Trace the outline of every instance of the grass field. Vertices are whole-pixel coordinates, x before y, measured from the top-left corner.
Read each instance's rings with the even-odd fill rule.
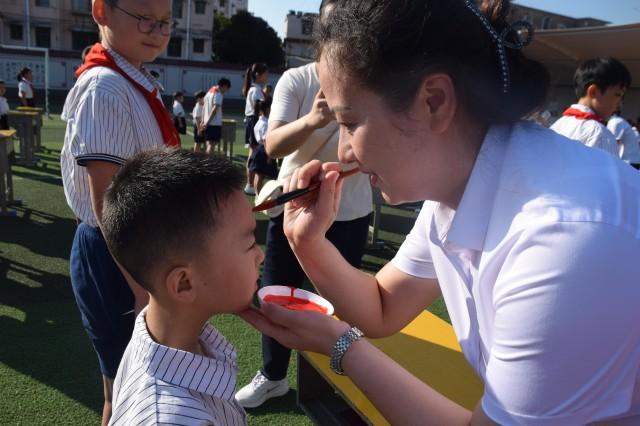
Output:
[[[70,286],[68,267],[68,256],[76,224],[65,200],[60,175],[59,156],[64,134],[64,124],[56,115],[50,120],[45,119],[43,134],[44,151],[37,154],[42,159],[36,167],[13,166],[15,195],[25,203],[16,209],[16,217],[0,217],[0,424],[23,425],[45,424],[84,425],[99,424],[102,401],[102,387],[96,358],[82,327]],[[260,334],[235,316],[222,316],[211,321],[236,347],[238,353],[239,385],[245,385],[261,366]],[[412,210],[383,207],[382,225],[379,238],[384,242],[367,250],[363,268],[374,273],[392,257],[412,224],[415,214]],[[249,410],[249,425],[302,425],[312,423],[296,405],[296,364],[292,361],[289,375],[292,391],[284,397],[269,402],[259,409]],[[238,129],[234,160],[240,166],[246,157],[242,142],[243,129]],[[258,214],[257,240],[264,245],[266,217]],[[431,310],[447,319],[444,305],[440,302]]]

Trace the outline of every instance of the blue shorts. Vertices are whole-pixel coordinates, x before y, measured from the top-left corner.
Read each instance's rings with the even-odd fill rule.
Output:
[[[124,277],[112,258],[100,229],[81,222],[76,231],[70,255],[70,272],[73,291],[80,312],[83,325],[97,354],[102,374],[110,378],[115,378],[118,366],[132,334],[135,319],[134,310],[134,296]]]
[[[222,126],[212,125],[208,125],[205,130],[205,139],[209,142],[220,142],[222,133]]]

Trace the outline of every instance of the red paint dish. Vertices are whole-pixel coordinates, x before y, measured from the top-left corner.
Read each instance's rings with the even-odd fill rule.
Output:
[[[288,309],[298,311],[306,311],[319,312],[328,315],[332,315],[334,311],[333,307],[330,302],[318,295],[304,290],[286,286],[268,286],[261,288],[258,292],[258,297],[262,302],[275,303]]]

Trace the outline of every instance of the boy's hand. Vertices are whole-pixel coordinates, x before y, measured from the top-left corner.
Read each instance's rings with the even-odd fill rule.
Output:
[[[321,89],[320,89],[316,95],[310,112],[305,116],[307,125],[313,129],[318,129],[323,128],[336,118],[335,116],[329,107]]]
[[[339,163],[322,163],[318,160],[313,160],[295,171],[289,180],[283,183],[283,193],[307,187],[313,182],[321,181],[320,190],[308,196],[297,198],[285,204],[285,209],[283,226],[285,234],[290,242],[294,247],[303,244],[309,244],[324,239],[327,231],[334,221],[339,207],[342,181],[338,181],[340,168]]]
[[[316,312],[302,311],[293,311],[272,303],[263,303],[259,310],[251,308],[239,314],[240,317],[264,334],[271,336],[283,345],[292,349],[312,351],[318,353],[329,355],[338,338],[349,329],[349,325],[332,317]]]

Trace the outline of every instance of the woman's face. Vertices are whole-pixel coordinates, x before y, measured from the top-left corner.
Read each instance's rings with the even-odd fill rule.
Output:
[[[268,79],[268,71],[265,71],[261,74],[256,74],[255,81],[257,84],[261,84],[261,85],[265,84]]]
[[[445,145],[432,135],[425,120],[421,119],[421,107],[415,103],[404,112],[393,112],[385,103],[381,96],[350,81],[335,76],[340,74],[323,56],[318,64],[319,81],[329,106],[335,113],[336,119],[340,126],[339,150],[338,154],[341,162],[358,164],[362,172],[369,174],[372,185],[379,188],[387,202],[394,204],[432,199],[437,199],[439,183],[447,183],[441,172],[445,166],[441,147]]]

